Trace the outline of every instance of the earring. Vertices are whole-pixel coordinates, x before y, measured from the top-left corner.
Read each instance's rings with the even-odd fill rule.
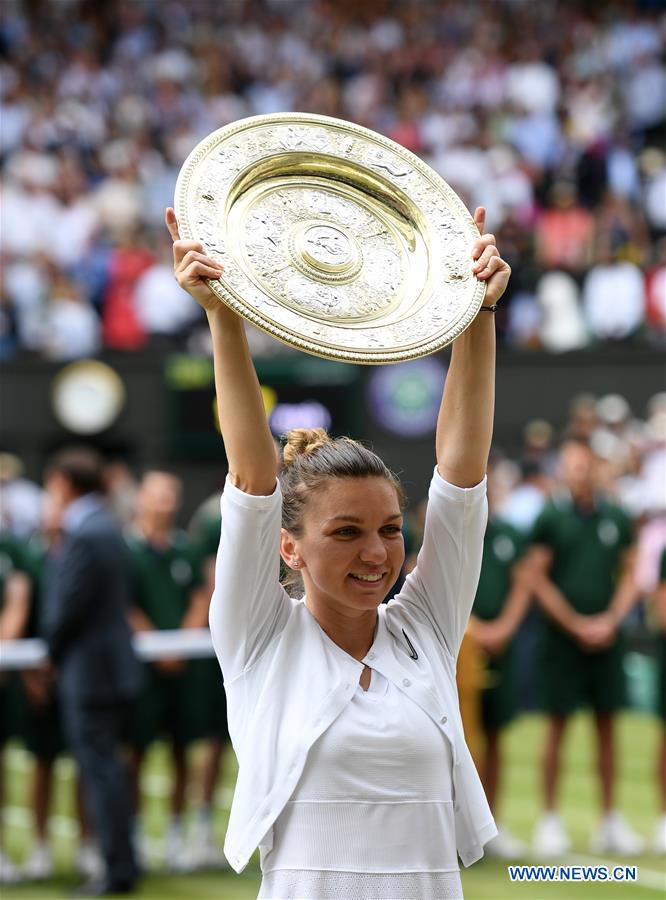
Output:
[[[301,563],[300,560],[297,559],[293,561],[293,567],[296,568],[300,567]]]

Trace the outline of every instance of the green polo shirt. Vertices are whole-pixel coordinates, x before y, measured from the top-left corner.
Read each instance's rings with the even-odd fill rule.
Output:
[[[633,543],[632,523],[622,509],[605,500],[600,500],[591,511],[583,511],[576,507],[568,494],[561,494],[547,503],[534,525],[531,537],[533,543],[546,546],[552,551],[553,557],[550,578],[577,612],[587,615],[601,613],[608,608],[616,586],[624,551]]]
[[[178,629],[189,606],[192,591],[203,584],[200,555],[196,547],[184,532],[177,531],[172,534],[169,545],[163,549],[154,547],[138,534],[132,534],[127,539],[131,560],[134,604],[142,609],[158,630]]]
[[[473,614],[484,620],[494,620],[500,615],[510,590],[512,567],[523,552],[525,539],[514,527],[500,519],[493,519],[489,521],[485,536],[481,571],[473,608]]]
[[[662,627],[658,634],[657,641],[658,677],[657,707],[657,711],[663,721],[665,729],[666,727],[666,631]],[[660,583],[666,582],[666,548],[662,553],[660,565]]]
[[[202,517],[196,524],[196,529],[192,532],[192,537],[201,554],[202,558],[206,558],[217,555],[220,538],[221,526],[221,518],[219,510],[215,513],[209,514]]]
[[[0,673],[0,749],[10,737],[20,736],[23,722],[23,716],[20,681],[16,672]],[[4,609],[6,584],[11,575],[18,570],[31,576],[30,560],[26,544],[18,539],[9,531],[3,529],[0,533],[0,612]]]
[[[42,602],[45,584],[45,570],[48,547],[41,536],[35,535],[26,546],[26,561],[29,568],[28,572],[32,585],[30,612],[25,637],[36,637],[40,635],[41,628]]]
[[[8,531],[4,530],[0,532],[0,609],[4,608],[5,594],[5,587],[8,579],[14,571],[21,571],[31,575],[32,571],[30,563],[30,559],[26,544],[20,541]]]

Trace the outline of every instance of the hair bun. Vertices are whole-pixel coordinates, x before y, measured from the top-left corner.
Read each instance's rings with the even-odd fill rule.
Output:
[[[305,456],[309,455],[322,446],[328,443],[332,443],[331,439],[325,429],[321,428],[295,428],[286,433],[286,442],[283,448],[283,459],[285,467],[293,464],[299,456]]]

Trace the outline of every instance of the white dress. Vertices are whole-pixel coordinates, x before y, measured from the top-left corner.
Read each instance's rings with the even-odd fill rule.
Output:
[[[274,826],[273,848],[262,855],[263,878],[259,898],[346,898],[366,898],[380,900],[422,900],[462,897],[454,828],[451,748],[435,724],[418,705],[374,669],[367,693],[359,685],[350,703],[312,747],[298,785]]]

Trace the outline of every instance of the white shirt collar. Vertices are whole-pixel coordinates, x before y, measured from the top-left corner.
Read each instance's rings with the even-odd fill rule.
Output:
[[[100,496],[95,493],[88,493],[77,498],[68,505],[62,517],[62,529],[66,532],[70,532],[78,529],[82,522],[90,515],[102,507],[102,501]]]

